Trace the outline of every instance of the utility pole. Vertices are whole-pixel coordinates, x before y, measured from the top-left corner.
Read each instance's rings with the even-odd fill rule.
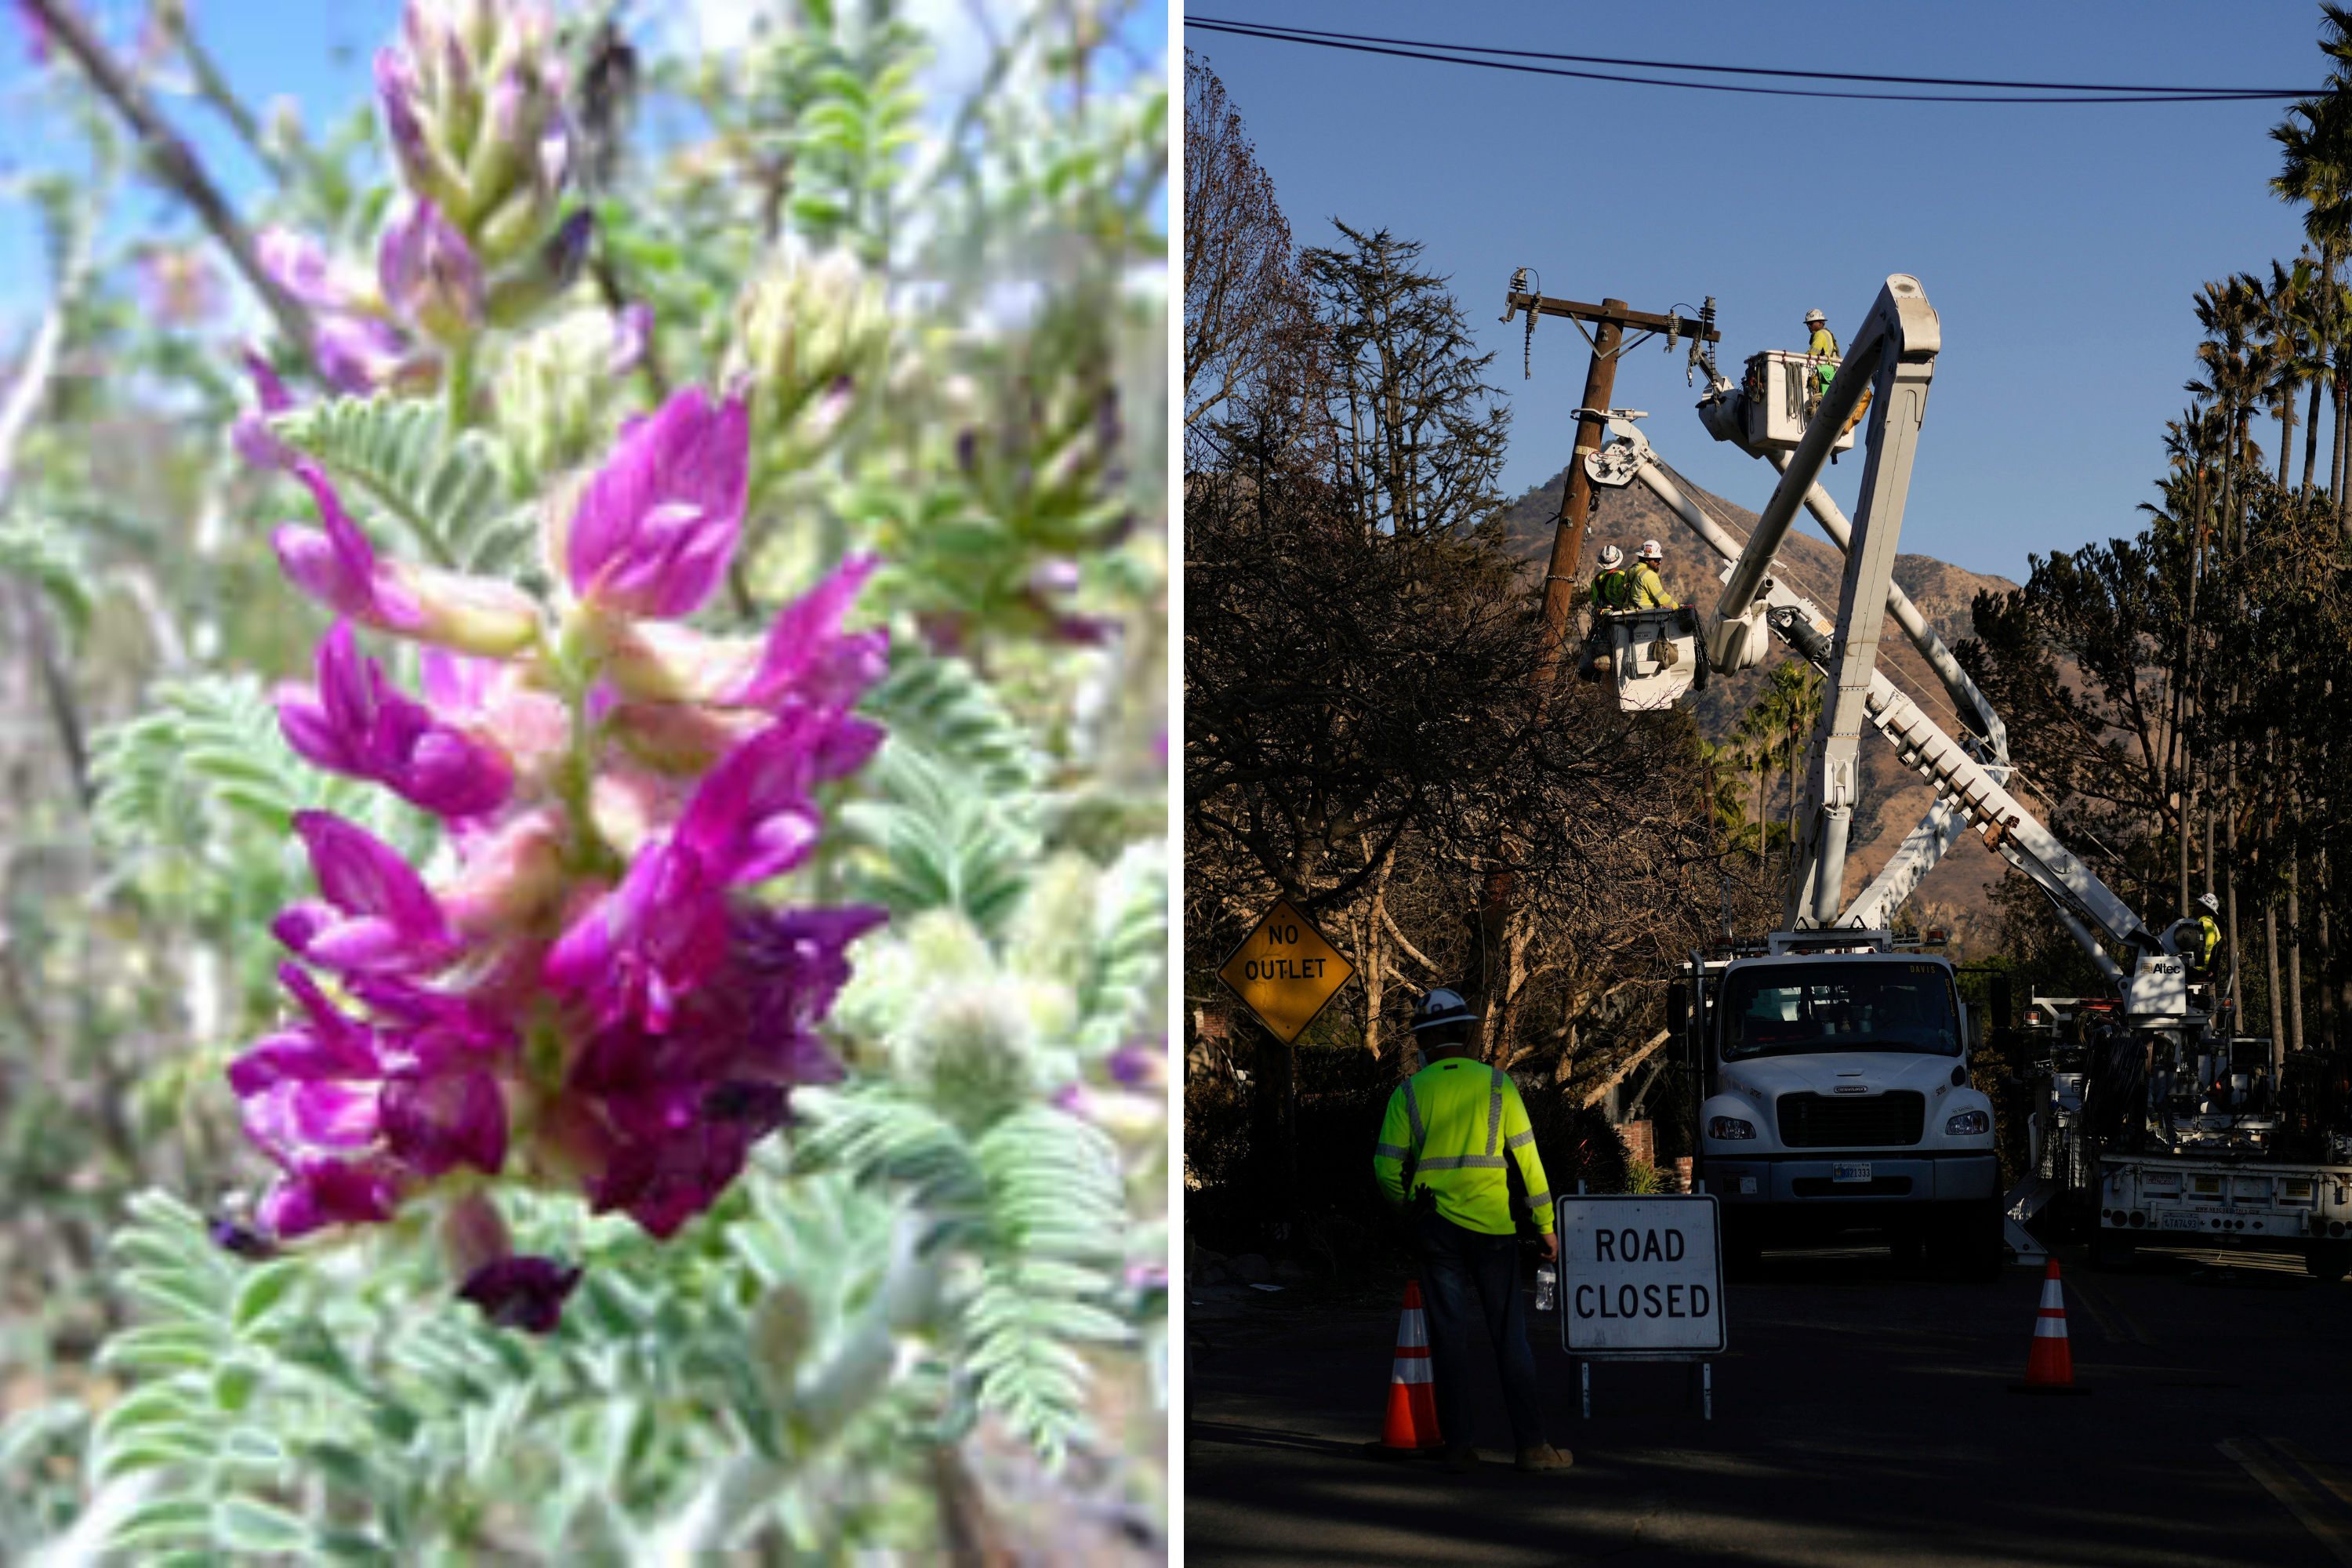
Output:
[[[1538,315],[1563,316],[1578,323],[1595,322],[1598,331],[1585,334],[1592,351],[1581,405],[1578,411],[1578,434],[1567,477],[1546,577],[1543,613],[1545,658],[1540,679],[1548,682],[1554,676],[1578,591],[1586,523],[1591,505],[1591,481],[1584,468],[1584,457],[1603,446],[1617,358],[1660,332],[1706,344],[1721,340],[1713,325],[1711,307],[1699,320],[1633,310],[1625,300],[1606,298],[1599,306],[1523,292],[1524,272],[1507,295],[1506,323],[1520,310],[1528,310],[1530,337]],[[1629,326],[1643,333],[1627,344],[1622,335]]]
[[[1578,323],[1597,322],[1597,334],[1584,333],[1592,348],[1574,453],[1569,468],[1545,582],[1541,656],[1533,677],[1539,711],[1548,703],[1576,602],[1586,520],[1591,508],[1591,484],[1583,464],[1586,453],[1598,451],[1605,439],[1607,414],[1618,356],[1660,332],[1695,340],[1695,361],[1698,344],[1717,342],[1711,298],[1700,319],[1633,311],[1625,301],[1610,298],[1598,306],[1526,292],[1527,269],[1519,268],[1507,292],[1506,324],[1524,309],[1530,353],[1538,316],[1564,316]],[[1495,975],[1506,946],[1506,931],[1512,910],[1513,874],[1506,868],[1488,872],[1476,911],[1468,920],[1475,944],[1466,999],[1486,1020],[1483,1027],[1488,1043],[1507,1052],[1509,1042],[1502,1037]],[[1627,344],[1622,335],[1629,325],[1643,333]]]

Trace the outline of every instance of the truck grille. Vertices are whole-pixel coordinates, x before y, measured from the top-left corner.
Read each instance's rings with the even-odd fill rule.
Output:
[[[1835,1098],[1809,1093],[1782,1094],[1776,1102],[1780,1136],[1784,1146],[1794,1148],[1899,1146],[1916,1145],[1921,1140],[1925,1111],[1924,1095],[1916,1091],[1893,1091],[1874,1097]]]

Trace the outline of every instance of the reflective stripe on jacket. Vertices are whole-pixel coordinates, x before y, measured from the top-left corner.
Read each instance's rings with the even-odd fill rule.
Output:
[[[1632,592],[1631,579],[1622,569],[1609,569],[1598,573],[1592,582],[1592,602],[1595,608],[1616,609],[1623,608]]]
[[[1633,608],[1664,607],[1678,607],[1678,601],[1667,593],[1656,570],[1644,563],[1636,565],[1633,573],[1630,603]]]
[[[1516,1227],[1510,1210],[1507,1159],[1517,1160],[1536,1226],[1547,1234],[1554,1228],[1551,1196],[1524,1102],[1507,1074],[1474,1060],[1457,1058],[1432,1064],[1399,1086],[1391,1095],[1373,1156],[1374,1175],[1391,1206],[1404,1205],[1403,1163],[1414,1159],[1414,1187],[1433,1193],[1439,1215],[1465,1228],[1491,1235],[1511,1234]]]

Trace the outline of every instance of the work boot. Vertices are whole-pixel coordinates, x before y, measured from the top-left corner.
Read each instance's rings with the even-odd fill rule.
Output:
[[[1455,1445],[1448,1444],[1444,1450],[1443,1465],[1447,1473],[1463,1473],[1471,1470],[1481,1462],[1475,1447],[1466,1444]]]
[[[1533,1446],[1517,1449],[1515,1469],[1524,1472],[1556,1470],[1569,1468],[1573,1464],[1572,1454],[1557,1448],[1549,1444]]]

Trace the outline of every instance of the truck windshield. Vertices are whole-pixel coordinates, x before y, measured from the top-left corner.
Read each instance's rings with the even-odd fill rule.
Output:
[[[1810,964],[1759,966],[1728,976],[1719,1008],[1723,1058],[1731,1061],[1764,1056],[1867,1050],[1957,1056],[1960,1049],[1959,1027],[1948,974],[1941,965],[1928,963],[1849,960]]]

